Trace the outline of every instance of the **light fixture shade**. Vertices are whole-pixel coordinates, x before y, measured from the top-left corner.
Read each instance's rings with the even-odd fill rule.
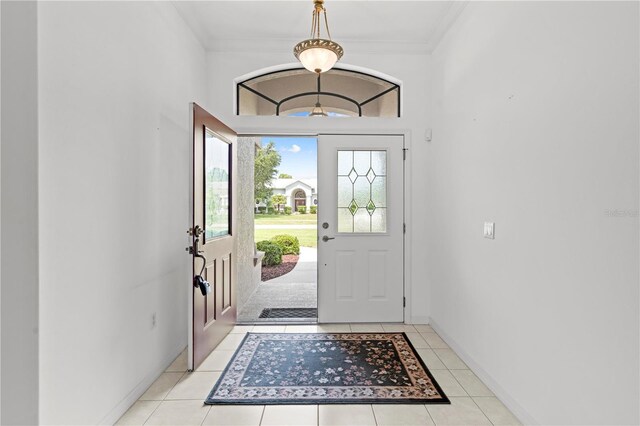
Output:
[[[324,111],[324,110],[319,102],[318,101],[315,105],[315,106],[309,115],[309,116],[314,117],[325,117],[329,115]]]
[[[330,40],[322,39],[308,39],[297,44],[294,48],[294,54],[297,58],[307,70],[317,73],[322,73],[330,70],[343,55],[343,50],[340,45]]]

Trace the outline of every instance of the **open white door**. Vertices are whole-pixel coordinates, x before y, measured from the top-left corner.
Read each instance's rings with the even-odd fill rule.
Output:
[[[318,322],[403,322],[404,280],[403,225],[404,221],[403,194],[404,179],[403,160],[404,137],[396,135],[320,135],[318,141],[318,186],[321,190],[318,207]]]

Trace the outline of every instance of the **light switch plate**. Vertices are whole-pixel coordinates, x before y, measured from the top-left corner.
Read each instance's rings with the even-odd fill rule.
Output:
[[[484,225],[484,237],[490,239],[495,239],[495,223],[493,222],[485,222]]]

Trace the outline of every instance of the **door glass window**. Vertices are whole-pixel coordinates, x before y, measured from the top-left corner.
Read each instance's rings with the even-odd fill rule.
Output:
[[[205,165],[204,169],[205,191],[204,215],[205,219],[205,240],[230,235],[230,144],[224,141],[208,129],[205,129],[205,136],[204,157]]]
[[[382,150],[368,151],[338,150],[338,183],[337,187],[338,225],[338,232],[347,233],[385,233],[387,228],[386,206],[386,176],[387,152]]]

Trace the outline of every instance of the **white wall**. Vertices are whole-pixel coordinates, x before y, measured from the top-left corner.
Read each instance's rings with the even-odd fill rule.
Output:
[[[433,55],[434,138],[426,152],[426,185],[421,192],[427,198],[426,239],[428,249],[421,259],[427,264],[432,322],[525,421],[543,424],[638,424],[639,394],[638,218],[639,60],[638,3],[598,2],[482,3],[470,3]],[[496,222],[496,240],[482,239],[483,221]],[[606,210],[624,210],[621,217],[608,217]]]
[[[195,101],[206,107],[206,63],[205,52],[169,2],[42,2],[38,6],[40,205],[40,422],[47,424],[92,424],[115,421],[184,347],[187,340],[186,314],[189,257],[185,253],[188,218],[188,148],[190,141],[189,102]],[[152,329],[152,313],[157,315],[157,326]]]
[[[210,52],[208,56],[209,70],[216,77],[209,80],[210,88],[211,112],[236,131],[248,134],[316,134],[321,132],[370,133],[387,132],[408,133],[412,149],[408,162],[412,163],[412,169],[407,178],[409,182],[424,182],[426,170],[422,166],[426,148],[423,139],[426,126],[428,68],[429,58],[427,54],[386,54],[360,53],[349,49],[349,45],[344,43],[345,55],[342,62],[379,71],[403,81],[403,118],[363,118],[315,119],[311,117],[235,116],[233,79],[266,67],[292,63],[295,67],[295,58],[289,50],[252,52],[241,49],[236,52]],[[407,290],[411,293],[407,299],[412,313],[406,318],[407,322],[427,322],[429,314],[427,300],[428,292],[424,278],[426,271],[423,260],[424,240],[416,236],[425,235],[425,223],[420,219],[426,207],[426,198],[415,188],[409,194],[410,214],[414,219],[409,229],[412,236],[409,261],[413,285]]]
[[[38,157],[37,40],[37,12],[35,2],[1,2],[1,58],[2,64],[1,125],[1,220],[2,236],[1,240],[2,266],[1,276],[2,322],[1,336],[2,356],[0,372],[2,376],[1,395],[2,414],[0,424],[37,424],[38,359]]]

